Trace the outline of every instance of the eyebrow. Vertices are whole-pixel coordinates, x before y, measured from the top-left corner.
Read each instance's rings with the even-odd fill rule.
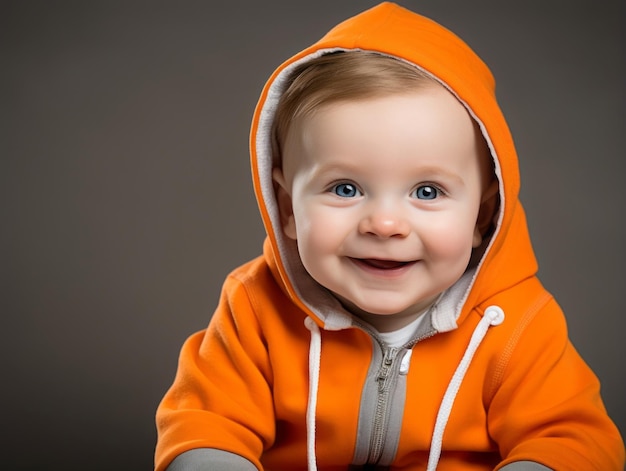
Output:
[[[414,166],[413,173],[427,180],[431,179],[435,180],[442,178],[453,181],[458,184],[464,185],[465,182],[461,175],[441,167],[430,165],[425,166]],[[363,167],[363,166],[355,162],[332,163],[324,166],[319,166],[313,170],[313,175],[318,178],[323,178],[327,175],[335,173],[340,173],[344,172],[351,173],[359,173]]]
[[[343,162],[341,163],[334,163],[322,165],[320,164],[316,164],[313,169],[313,174],[316,176],[323,176],[327,174],[346,172],[357,172],[363,168],[363,165],[355,162],[351,162],[347,163]]]
[[[426,166],[417,168],[416,173],[423,174],[429,176],[449,179],[454,181],[460,184],[464,184],[464,180],[461,175],[443,168],[435,166]]]

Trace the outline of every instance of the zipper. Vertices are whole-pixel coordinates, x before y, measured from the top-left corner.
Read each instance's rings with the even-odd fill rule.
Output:
[[[377,379],[378,387],[378,392],[371,439],[370,449],[367,462],[374,464],[379,461],[383,453],[388,425],[388,418],[390,406],[390,396],[395,388],[392,387],[396,381],[400,362],[397,361],[399,348],[390,347],[385,349]]]
[[[383,356],[376,380],[378,384],[376,406],[370,439],[370,444],[366,464],[378,464],[384,453],[389,426],[388,422],[391,409],[391,397],[395,392],[401,362],[397,359],[405,355],[397,355],[403,351],[407,351],[419,342],[435,335],[436,331],[432,330],[414,338],[401,347],[388,347],[378,336],[375,330],[359,322],[354,322],[355,326],[369,333],[376,342],[380,346]]]

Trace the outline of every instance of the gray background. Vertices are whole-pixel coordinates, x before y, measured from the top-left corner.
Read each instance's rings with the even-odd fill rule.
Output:
[[[180,344],[190,333],[206,326],[226,273],[260,252],[263,234],[250,183],[247,146],[250,118],[262,85],[278,63],[318,38],[335,23],[376,3],[371,1],[249,2],[1,1],[0,6],[0,155],[2,367],[2,469],[151,469],[155,434],[153,420],[156,405],[173,378]],[[554,293],[568,315],[572,341],[601,378],[607,408],[624,433],[626,426],[624,371],[625,286],[624,173],[625,66],[623,1],[527,1],[406,0],[400,3],[437,20],[464,38],[489,63],[498,81],[498,97],[514,134],[521,160],[524,202],[544,284]]]

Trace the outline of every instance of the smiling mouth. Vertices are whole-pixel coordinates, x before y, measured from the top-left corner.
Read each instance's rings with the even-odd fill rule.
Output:
[[[416,263],[415,261],[401,261],[391,260],[371,259],[367,259],[351,258],[352,261],[358,265],[371,270],[376,270],[387,271],[391,272],[400,270],[404,268],[412,265]]]

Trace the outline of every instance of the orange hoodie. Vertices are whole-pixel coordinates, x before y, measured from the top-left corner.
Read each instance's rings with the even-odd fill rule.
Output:
[[[262,256],[233,271],[225,281],[220,301],[207,329],[190,336],[182,348],[177,375],[157,410],[158,441],[155,456],[156,470],[210,469],[215,470],[345,470],[349,469],[436,470],[547,469],[621,471],[624,466],[624,443],[601,402],[598,380],[570,343],[562,310],[536,277],[537,267],[518,194],[520,184],[516,152],[509,131],[495,98],[495,82],[488,68],[458,37],[438,24],[391,3],[383,3],[336,26],[318,42],[283,63],[268,80],[255,111],[251,133],[251,160],[255,190],[268,236]],[[346,312],[334,297],[314,283],[300,263],[295,243],[282,234],[272,182],[271,122],[287,76],[294,66],[330,51],[355,49],[375,51],[406,60],[431,74],[457,96],[480,126],[494,159],[501,203],[495,231],[476,270],[470,270],[434,305],[411,342],[400,348],[389,348],[375,331]]]

